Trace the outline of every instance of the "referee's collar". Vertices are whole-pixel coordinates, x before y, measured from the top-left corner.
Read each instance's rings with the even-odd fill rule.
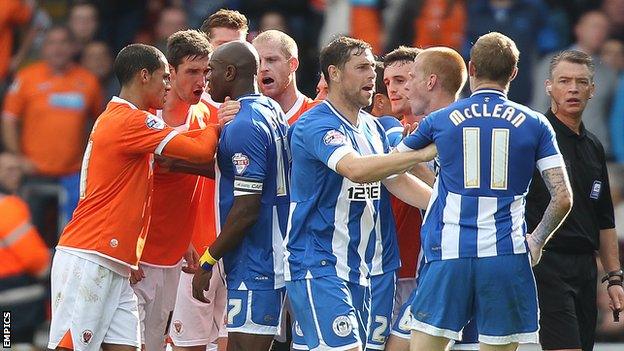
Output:
[[[565,124],[553,113],[550,108],[545,115],[550,122],[554,129],[556,129],[563,133],[567,136],[576,138],[581,139],[586,136],[586,130],[582,121],[579,129],[579,135],[571,129]]]
[[[471,97],[476,95],[479,94],[493,94],[501,96],[505,98],[507,98],[506,94],[502,91],[494,89],[479,89],[477,90],[471,94]]]

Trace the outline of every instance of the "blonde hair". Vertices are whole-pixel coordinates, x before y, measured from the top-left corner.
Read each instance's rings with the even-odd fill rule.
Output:
[[[296,43],[292,37],[281,31],[277,30],[268,30],[259,34],[252,42],[252,44],[263,43],[274,43],[278,44],[280,49],[286,58],[287,59],[293,57],[298,58],[298,48]]]
[[[434,74],[441,78],[439,81],[442,88],[445,92],[453,95],[457,95],[467,80],[467,70],[463,57],[456,51],[447,47],[432,47],[422,51],[417,58],[422,64],[421,68],[425,76]]]

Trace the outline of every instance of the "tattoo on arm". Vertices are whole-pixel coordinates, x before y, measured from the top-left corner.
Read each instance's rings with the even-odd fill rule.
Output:
[[[542,245],[544,245],[564,220],[570,211],[572,206],[572,192],[567,173],[564,167],[558,167],[545,170],[542,174],[545,184],[551,196],[551,200],[547,207],[541,220],[532,234],[533,239]]]

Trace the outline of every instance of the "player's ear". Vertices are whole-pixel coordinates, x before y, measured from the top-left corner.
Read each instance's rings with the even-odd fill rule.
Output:
[[[516,78],[518,71],[518,70],[517,66],[515,66],[511,75],[511,76],[509,80],[510,82],[514,80]]]
[[[150,80],[151,76],[151,74],[148,70],[147,68],[142,68],[139,72],[139,76],[141,83],[146,83]]]
[[[437,82],[437,78],[438,78],[436,74],[431,74],[429,77],[427,84],[427,89],[429,90],[433,90]]]
[[[329,77],[326,77],[326,79],[330,80],[335,81],[340,79],[341,73],[339,69],[334,65],[329,65],[328,67],[328,71]]]
[[[233,65],[227,65],[225,68],[225,72],[224,77],[225,81],[231,82],[232,81],[236,78],[236,67]]]
[[[546,79],[545,82],[545,86],[546,94],[550,96],[551,96],[552,84],[552,82],[548,79]]]
[[[297,57],[290,57],[292,58],[288,59],[289,67],[290,71],[293,72],[297,71],[297,70],[299,66],[299,61]]]
[[[475,77],[476,75],[476,69],[472,61],[469,61],[468,64],[468,69],[469,77]]]

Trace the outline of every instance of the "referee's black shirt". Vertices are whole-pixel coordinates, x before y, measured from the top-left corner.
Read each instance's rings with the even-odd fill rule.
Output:
[[[580,136],[570,129],[549,110],[546,115],[555,132],[558,144],[565,162],[573,193],[573,207],[565,221],[546,245],[544,249],[564,253],[576,254],[585,253],[591,253],[599,248],[599,230],[604,229],[614,228],[614,213],[608,178],[604,148],[598,138],[580,125]],[[529,234],[533,231],[541,219],[550,200],[550,195],[539,172],[535,171],[526,200],[526,220]]]

